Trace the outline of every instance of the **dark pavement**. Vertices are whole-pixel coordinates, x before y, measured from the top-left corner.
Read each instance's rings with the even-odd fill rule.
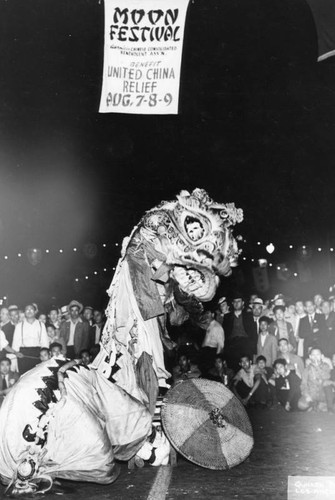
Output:
[[[149,466],[129,472],[125,464],[121,464],[121,474],[112,486],[102,486],[91,484],[62,481],[62,489],[56,487],[54,492],[47,494],[46,500],[55,500],[61,498],[65,500],[81,499],[94,500],[112,499],[117,500],[139,500],[222,499],[226,500],[233,499],[286,499],[288,476],[335,476],[335,415],[327,413],[287,413],[283,410],[261,410],[252,409],[249,413],[253,425],[255,442],[254,448],[250,456],[243,464],[228,471],[212,471],[196,466],[180,457],[176,468],[164,467],[158,469]],[[5,490],[0,488],[0,498]]]

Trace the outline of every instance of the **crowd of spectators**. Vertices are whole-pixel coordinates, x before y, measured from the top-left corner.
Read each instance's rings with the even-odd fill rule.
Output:
[[[240,293],[236,293],[229,302],[224,296],[220,298],[214,308],[209,314],[207,323],[202,335],[195,325],[190,327],[186,336],[181,335],[182,341],[178,342],[176,365],[173,370],[173,384],[192,377],[203,377],[223,383],[247,406],[255,406],[272,409],[282,407],[287,411],[322,411],[335,412],[335,295],[325,299],[320,293],[305,301],[299,300],[288,302],[282,294],[276,295],[273,300],[263,301],[258,295],[252,295],[247,302]]]
[[[53,357],[60,359],[80,359],[83,365],[89,364],[99,351],[99,345],[104,325],[104,312],[89,306],[84,306],[74,299],[68,305],[59,309],[53,306],[47,314],[38,311],[38,305],[34,303],[28,304],[21,310],[15,304],[0,309],[0,405],[19,377],[38,364]]]
[[[203,377],[224,384],[247,406],[255,405],[265,408],[283,407],[287,410],[326,411],[335,412],[335,296],[324,299],[320,293],[305,301],[286,302],[284,295],[276,295],[272,301],[264,301],[255,294],[246,302],[241,294],[236,293],[230,301],[222,296],[212,309],[205,313],[199,329],[194,325],[186,324],[179,328],[174,356],[166,359],[172,374],[171,384],[196,377]],[[61,359],[81,359],[82,365],[88,365],[100,350],[99,344],[104,326],[104,312],[74,300],[62,308],[52,307],[47,314],[38,311],[37,304],[27,304],[23,310],[14,305],[0,309],[0,405],[19,377],[39,363],[54,357]]]

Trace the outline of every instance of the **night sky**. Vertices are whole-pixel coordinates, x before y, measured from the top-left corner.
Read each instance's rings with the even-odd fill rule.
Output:
[[[0,66],[0,255],[8,255],[8,261],[0,263],[0,295],[23,301],[33,298],[43,303],[65,301],[74,297],[101,304],[120,250],[114,244],[128,234],[144,212],[164,199],[172,199],[182,189],[205,188],[216,201],[234,202],[245,211],[245,221],[238,229],[252,245],[258,240],[284,245],[288,244],[335,245],[334,217],[335,87],[333,58],[317,64],[317,38],[310,11],[304,0],[195,0],[188,9],[181,77],[180,114],[176,116],[98,114],[103,62],[103,4],[95,0],[59,1],[41,0],[0,0],[1,59]],[[26,253],[29,248],[57,250],[64,247],[64,255],[43,257],[37,266],[29,264]],[[87,287],[73,284],[73,277],[109,266],[108,273]],[[81,251],[86,242],[98,243],[97,255],[91,259]],[[20,263],[15,257],[20,250],[24,254]],[[245,254],[252,254],[253,248],[249,245]],[[108,249],[102,249],[102,242],[108,242]],[[75,255],[72,247],[80,249]]]

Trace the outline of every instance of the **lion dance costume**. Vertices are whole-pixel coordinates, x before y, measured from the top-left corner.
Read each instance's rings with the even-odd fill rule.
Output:
[[[166,327],[167,315],[171,324],[180,324],[190,317],[195,321],[201,321],[205,303],[214,297],[220,277],[231,275],[231,268],[237,265],[239,251],[232,233],[232,227],[243,220],[243,212],[232,203],[224,204],[215,203],[203,189],[196,189],[191,193],[182,190],[175,201],[164,202],[147,212],[123,243],[121,256],[108,292],[110,297],[100,351],[90,367],[74,366],[64,374],[65,393],[60,390],[58,375],[65,362],[54,358],[39,365],[23,376],[6,397],[0,411],[0,480],[9,486],[10,493],[45,491],[51,487],[54,477],[109,484],[116,479],[119,471],[114,459],[128,460],[136,455],[146,458],[148,443],[165,443],[164,436],[152,432],[152,422],[159,386],[166,387],[166,381],[170,376],[164,365],[163,349],[174,348]],[[158,454],[148,462],[154,464],[167,463]]]

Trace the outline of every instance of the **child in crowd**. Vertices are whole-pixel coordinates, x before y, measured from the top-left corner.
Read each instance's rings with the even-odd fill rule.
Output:
[[[258,403],[261,407],[265,407],[271,404],[272,400],[272,395],[271,390],[269,386],[269,379],[273,373],[273,369],[267,366],[267,362],[266,358],[262,354],[256,358],[256,364],[254,368],[254,382],[255,380],[254,389],[254,400],[256,404]]]
[[[206,377],[210,380],[212,380],[223,383],[227,387],[231,387],[232,381],[234,377],[234,373],[233,370],[229,369],[226,362],[222,356],[223,355],[216,355],[214,363],[214,366],[210,368]]]
[[[288,339],[284,338],[281,338],[278,343],[278,358],[286,360],[287,364],[287,368],[290,370],[295,370],[296,374],[301,378],[304,370],[304,364],[303,359],[299,356],[293,353],[290,349],[290,345]]]
[[[299,409],[304,410],[314,410],[334,412],[333,403],[333,397],[332,384],[330,383],[331,375],[331,366],[323,357],[321,350],[314,346],[310,351],[309,356],[309,360],[303,373],[301,387],[302,396],[299,400],[298,405]]]
[[[297,410],[298,408],[298,402],[301,396],[301,389],[300,391],[301,380],[294,370],[290,370],[289,366],[284,358],[275,360],[274,367],[275,372],[269,380],[269,382],[275,389],[276,400],[284,407],[286,411]]]
[[[92,357],[89,351],[90,350],[84,349],[82,350],[81,350],[79,355],[81,360],[80,365],[87,367],[92,361]]]
[[[57,342],[53,342],[49,347],[51,353],[51,357],[59,359],[64,360],[66,359],[63,354],[62,344],[61,346],[61,344]]]
[[[40,355],[39,355],[41,363],[49,360],[51,356],[51,354],[49,348],[42,348],[40,351]]]
[[[173,368],[173,382],[175,383],[184,380],[200,377],[201,373],[199,369],[196,365],[192,364],[189,358],[184,354],[180,354],[178,358],[178,365]]]
[[[48,324],[46,328],[47,333],[50,343],[50,344],[55,343],[57,343],[61,345],[61,350],[63,355],[66,352],[64,339],[60,337],[59,336],[59,332],[53,324]]]
[[[233,380],[232,390],[234,394],[238,397],[245,406],[247,406],[249,402],[252,403],[256,402],[255,398],[253,398],[261,383],[262,378],[259,373],[255,376],[256,365],[252,365],[249,356],[244,355],[240,359],[240,363],[241,369],[238,371]]]

